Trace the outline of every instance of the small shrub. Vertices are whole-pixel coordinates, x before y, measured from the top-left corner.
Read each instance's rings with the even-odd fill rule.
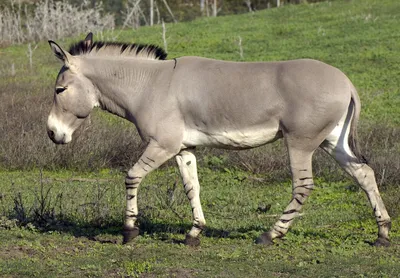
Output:
[[[79,6],[75,6],[66,0],[59,1],[51,0],[43,0],[35,4],[33,8],[26,5],[12,1],[10,6],[0,6],[0,45],[14,44],[29,41],[38,41],[46,39],[56,39],[75,35],[85,33],[89,30],[96,32],[101,32],[106,29],[110,29],[114,28],[114,19],[112,15],[108,14],[103,15],[103,8],[100,1],[93,8],[91,1],[85,0]]]
[[[41,227],[51,226],[60,221],[63,217],[62,206],[62,192],[54,196],[53,185],[45,185],[43,179],[42,172],[40,176],[39,187],[33,191],[34,200],[32,204],[31,204],[25,200],[20,191],[13,196],[14,206],[14,211],[11,217],[17,221],[22,225],[31,225]]]

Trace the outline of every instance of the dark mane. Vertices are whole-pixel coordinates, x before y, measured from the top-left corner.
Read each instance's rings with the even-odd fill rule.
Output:
[[[154,45],[134,44],[136,43],[131,44],[118,42],[109,42],[97,41],[90,44],[83,40],[69,46],[69,54],[76,56],[81,55],[93,54],[113,56],[125,56],[143,58],[159,60],[165,60],[168,54],[160,47]]]

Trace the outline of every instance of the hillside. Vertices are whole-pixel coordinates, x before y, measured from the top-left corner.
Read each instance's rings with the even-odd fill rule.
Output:
[[[279,8],[241,15],[199,19],[188,23],[166,24],[166,36],[169,58],[190,55],[195,55],[227,60],[246,61],[268,61],[307,58],[317,59],[337,67],[347,74],[358,89],[362,102],[361,125],[368,127],[361,130],[361,136],[371,141],[362,140],[370,146],[397,137],[400,120],[399,76],[400,72],[400,42],[398,30],[400,2],[395,0],[360,0],[327,2],[316,4],[290,5]],[[112,125],[119,132],[111,131],[103,122],[123,123],[123,121],[98,111],[93,114],[92,121],[88,132],[84,132],[75,145],[61,150],[63,157],[55,156],[56,149],[47,138],[44,127],[52,99],[53,84],[61,65],[53,56],[46,41],[36,44],[28,44],[0,49],[0,89],[2,101],[0,105],[0,111],[3,115],[0,140],[4,142],[0,162],[3,167],[20,168],[29,168],[33,165],[51,165],[67,167],[74,165],[92,165],[91,167],[114,167],[116,162],[119,166],[128,167],[132,158],[124,153],[124,149],[132,147],[133,158],[137,155],[137,145],[128,139],[136,136],[133,128],[123,130]],[[116,30],[95,35],[95,40],[113,40],[154,44],[164,46],[161,26],[139,28],[139,30]],[[72,42],[83,38],[85,34],[77,38],[68,38],[58,42],[66,48]],[[90,138],[107,138],[103,144],[93,145],[86,141]],[[377,138],[369,136],[370,132],[382,134],[391,138]],[[29,149],[21,147],[26,139],[31,143]],[[393,142],[386,149],[397,148],[397,143]],[[107,145],[117,146],[110,152]],[[76,153],[88,154],[80,157]],[[82,162],[83,157],[91,159]],[[115,156],[120,157],[115,163]],[[21,156],[15,153],[27,154]]]
[[[393,0],[369,0],[361,1],[337,1],[304,5],[294,5],[242,15],[200,19],[193,22],[166,25],[169,58],[187,55],[196,55],[228,60],[265,61],[304,58],[317,59],[336,66],[347,74],[359,90],[365,107],[363,114],[364,118],[390,122],[400,124],[399,114],[392,109],[382,109],[388,107],[398,106],[400,98],[396,97],[399,86],[398,76],[400,71],[399,58],[400,41],[397,26],[399,21],[397,17],[400,6],[400,2]],[[1,85],[10,82],[11,63],[15,64],[16,73],[29,80],[41,80],[40,84],[50,84],[57,72],[59,66],[52,56],[45,41],[33,53],[33,71],[27,73],[27,45],[2,49],[0,68],[2,73]],[[116,31],[95,36],[95,39],[105,38],[114,40],[157,44],[163,46],[161,25],[133,30]],[[239,55],[239,35],[242,39],[243,59]],[[64,45],[70,44],[71,40],[67,40]]]

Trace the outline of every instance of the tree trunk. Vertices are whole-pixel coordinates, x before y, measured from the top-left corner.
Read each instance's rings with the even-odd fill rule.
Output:
[[[154,22],[154,0],[150,0],[150,26],[153,26]]]
[[[200,10],[202,14],[203,14],[205,6],[205,0],[200,0]]]
[[[213,10],[213,16],[216,17],[217,15],[217,0],[215,0],[213,1],[213,5],[212,8],[213,6],[212,12]]]
[[[253,12],[254,11],[252,5],[251,0],[245,0],[245,4],[246,4],[249,10],[249,12]]]
[[[174,16],[171,9],[170,8],[166,0],[163,0],[163,2],[165,6],[170,14],[174,22],[177,23],[177,21]]]
[[[158,9],[157,1],[155,2],[155,6],[157,17],[157,24],[160,24],[161,23],[160,16],[159,7]]]

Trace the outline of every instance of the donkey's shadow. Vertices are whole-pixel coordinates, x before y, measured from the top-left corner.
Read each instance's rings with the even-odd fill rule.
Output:
[[[109,223],[101,225],[90,223],[84,223],[66,219],[61,219],[57,221],[37,223],[30,223],[41,233],[56,232],[69,234],[76,238],[85,238],[91,241],[95,241],[101,243],[118,244],[122,244],[122,231],[123,223],[118,221],[109,222]],[[140,236],[145,235],[158,240],[169,242],[176,244],[183,244],[184,235],[192,228],[191,223],[176,223],[155,221],[146,217],[140,217],[139,222]],[[202,234],[203,237],[216,238],[246,238],[249,232],[260,232],[264,229],[258,226],[251,226],[228,230],[210,227],[206,227]],[[182,240],[176,239],[175,235],[182,235]],[[30,224],[26,223],[20,226],[26,226]],[[8,218],[12,221],[12,216]]]

